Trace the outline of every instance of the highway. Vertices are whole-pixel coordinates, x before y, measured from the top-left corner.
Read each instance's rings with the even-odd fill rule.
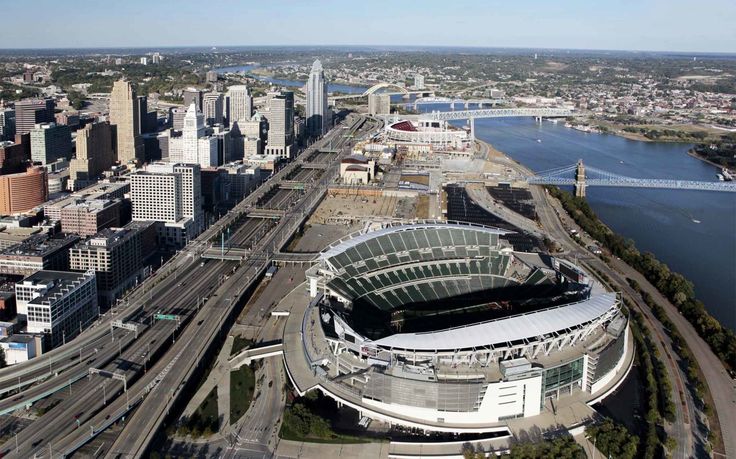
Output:
[[[178,269],[139,298],[127,310],[135,313],[139,328],[137,341],[131,338],[132,332],[115,330],[117,346],[102,344],[112,340],[109,326],[100,325],[94,339],[100,339],[99,358],[91,363],[127,378],[127,391],[123,397],[121,382],[96,375],[81,378],[60,404],[18,434],[18,449],[14,439],[3,445],[2,452],[17,457],[48,454],[67,456],[123,415],[130,417],[111,451],[126,457],[140,457],[163,422],[180,390],[199,365],[231,316],[240,298],[265,269],[271,253],[281,247],[321,198],[337,171],[337,162],[332,162],[320,181],[300,193],[299,203],[288,202],[288,213],[257,242],[247,257],[240,262],[212,260],[200,267],[198,254],[206,250],[221,231],[231,225],[242,224],[247,229],[235,228],[236,240],[253,240],[259,229],[268,224],[268,219],[243,219],[247,212],[265,191],[257,190],[186,248],[175,265]],[[184,320],[178,330],[175,322],[162,321],[150,322],[154,313],[178,314]],[[338,138],[337,144],[342,148],[347,138],[341,129],[335,129],[313,148]],[[276,184],[298,164],[298,160],[279,171],[267,183]],[[74,340],[65,346],[68,354],[77,353],[82,341]],[[87,370],[87,361],[83,361],[76,371]],[[127,414],[129,406],[137,409],[131,414]]]

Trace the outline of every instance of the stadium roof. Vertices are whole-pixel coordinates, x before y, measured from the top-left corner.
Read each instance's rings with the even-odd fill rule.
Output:
[[[349,238],[337,242],[322,252],[320,256],[321,259],[327,259],[339,254],[366,241],[388,234],[427,228],[445,228],[460,229],[483,232],[501,235],[511,233],[508,231],[492,227],[462,223],[416,223],[414,224],[406,224],[391,226],[373,231],[359,233]]]
[[[512,342],[574,328],[598,318],[616,305],[617,298],[615,293],[606,293],[594,296],[586,300],[530,313],[444,330],[422,333],[399,333],[377,340],[372,343],[381,347],[422,351],[449,350],[480,348],[491,345]]]

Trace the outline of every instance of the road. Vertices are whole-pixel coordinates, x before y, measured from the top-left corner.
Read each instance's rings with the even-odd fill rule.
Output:
[[[258,277],[266,267],[271,253],[285,243],[311,209],[320,199],[337,171],[337,163],[333,162],[325,172],[323,180],[312,185],[297,205],[292,206],[276,227],[260,240],[247,257],[236,268],[234,275],[224,281],[211,296],[210,300],[196,314],[189,325],[179,332],[178,339],[155,364],[128,389],[128,398],[136,407],[110,451],[125,457],[140,457],[164,420],[186,381],[202,361],[210,345],[222,330],[238,299]],[[90,429],[96,426],[103,426],[126,411],[126,399],[118,397],[81,425],[80,429],[60,438],[56,435],[52,446],[54,450],[69,452],[88,440]],[[227,221],[215,223],[206,237],[215,236],[232,221]],[[285,173],[286,167],[269,181],[275,184]],[[244,205],[249,205],[259,196],[255,196]],[[335,129],[333,136],[338,137],[341,131]],[[190,296],[186,296],[192,304],[196,301]],[[344,152],[349,152],[350,148],[343,148]],[[344,140],[337,143],[342,147]]]
[[[214,261],[201,268],[198,257],[222,229],[232,224],[246,211],[264,190],[257,190],[160,269],[156,276],[146,281],[126,299],[126,307],[116,309],[115,314],[110,313],[76,339],[38,359],[0,372],[0,381],[16,383],[2,384],[4,388],[10,385],[24,387],[41,378],[47,379],[23,391],[13,399],[6,399],[0,402],[0,408],[15,409],[30,403],[44,395],[68,388],[71,392],[61,403],[18,434],[18,449],[14,441],[4,444],[2,451],[20,456],[44,453],[50,442],[55,445],[60,437],[70,436],[69,429],[76,430],[77,424],[93,433],[112,416],[120,413],[109,399],[121,395],[122,383],[106,379],[105,384],[84,377],[90,367],[99,368],[126,376],[129,383],[128,399],[134,401],[141,391],[131,394],[130,385],[138,378],[151,382],[167,365],[156,365],[155,359],[169,347],[168,338],[176,339],[181,332],[173,322],[153,322],[153,313],[176,314],[185,320],[193,315],[217,286],[223,282],[227,273],[238,265],[234,262]],[[110,329],[109,323],[118,319],[138,322],[138,340],[134,340],[133,333]],[[277,230],[271,240],[276,245],[276,237],[284,239],[287,233]],[[127,404],[124,397],[118,397],[114,402],[122,401],[123,412]],[[288,173],[289,165],[273,177]],[[283,219],[293,224],[297,216]],[[180,295],[184,287],[189,294],[185,296]],[[69,388],[70,380],[79,380]],[[111,345],[114,334],[117,346]],[[101,415],[92,418],[98,409]],[[262,266],[267,257],[259,259]],[[200,325],[203,320],[198,318],[195,322]],[[167,364],[173,361],[163,359],[163,363]],[[53,444],[50,451],[58,451]],[[72,422],[69,416],[78,416]],[[229,291],[238,290],[231,285]],[[190,330],[195,327],[189,326],[184,330]]]

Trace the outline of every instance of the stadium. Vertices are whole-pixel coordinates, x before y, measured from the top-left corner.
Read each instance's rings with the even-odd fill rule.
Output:
[[[402,120],[386,125],[385,131],[386,139],[401,144],[427,145],[435,149],[444,149],[448,148],[459,149],[466,148],[471,140],[469,134],[465,130],[459,129],[451,128],[446,121],[428,120],[419,119],[416,123],[408,120]]]
[[[572,403],[594,403],[613,391],[628,372],[633,358],[633,345],[617,294],[609,292],[577,266],[544,254],[515,251],[498,238],[507,231],[468,223],[424,222],[411,224],[391,223],[354,233],[334,243],[321,252],[316,264],[306,271],[310,299],[293,328],[302,348],[285,354],[288,373],[300,393],[315,389],[358,410],[362,416],[394,424],[431,431],[466,433],[499,431],[510,420],[537,416]]]

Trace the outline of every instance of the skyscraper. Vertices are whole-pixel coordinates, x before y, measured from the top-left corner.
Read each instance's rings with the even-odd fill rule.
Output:
[[[185,89],[183,93],[183,97],[184,105],[188,107],[191,103],[195,103],[197,110],[202,111],[202,107],[203,91],[191,87],[186,89]]]
[[[16,133],[16,124],[15,111],[12,109],[0,109],[0,142],[13,140]]]
[[[28,133],[35,128],[35,124],[55,122],[54,112],[55,104],[53,99],[26,99],[15,103],[15,111],[16,133],[21,134]]]
[[[234,122],[251,120],[253,105],[251,96],[246,85],[235,85],[228,88],[227,96],[229,100],[229,122],[231,126]]]
[[[123,80],[115,81],[111,94],[110,101],[110,123],[116,126],[117,136],[117,159],[123,164],[131,162],[142,163],[144,158],[143,142],[140,136],[140,122],[138,118],[139,114],[140,106],[130,82]]]
[[[115,161],[115,135],[114,128],[108,123],[95,123],[86,125],[83,129],[77,131],[76,144],[76,157],[71,161],[70,172],[71,188],[75,191],[93,184],[102,174],[106,170],[111,168]]]
[[[381,114],[390,114],[390,95],[386,94],[374,94],[376,93],[368,95],[368,113],[372,115]]]
[[[181,137],[169,137],[168,161],[171,163],[177,163],[198,164],[202,167],[211,167],[219,165],[217,142],[217,137],[206,135],[203,114],[197,110],[195,104],[192,102],[187,110],[183,120],[182,133]]]
[[[285,91],[280,94],[270,94],[267,118],[269,122],[268,143],[266,149],[266,154],[276,155],[285,158],[290,158],[294,134],[293,130],[294,110],[294,99],[293,92],[289,91]]]
[[[205,124],[211,126],[215,124],[223,124],[223,95],[215,91],[204,93],[203,100],[203,112],[205,120]]]
[[[312,67],[307,84],[306,114],[307,118],[307,132],[309,136],[316,137],[323,135],[327,130],[329,120],[327,120],[327,110],[328,106],[327,97],[327,83],[324,76],[324,72],[320,60],[315,60]]]
[[[70,159],[72,151],[71,131],[69,127],[65,125],[58,125],[55,123],[44,123],[36,125],[30,133],[31,147],[31,158],[34,163],[39,163],[44,165],[56,162],[59,159]]]

